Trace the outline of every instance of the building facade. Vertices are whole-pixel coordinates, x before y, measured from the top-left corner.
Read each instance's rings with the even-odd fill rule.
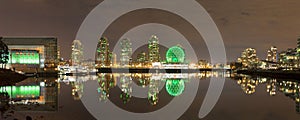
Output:
[[[10,56],[9,63],[10,67],[19,68],[25,68],[34,66],[34,68],[56,68],[58,63],[58,55],[57,38],[55,37],[3,37],[2,40],[8,47],[10,50],[11,55]]]
[[[279,57],[279,66],[281,69],[290,70],[298,68],[299,64],[299,59],[297,51],[297,48],[293,49],[294,48],[290,48],[285,51],[280,52]]]
[[[120,44],[121,48],[120,63],[121,66],[127,66],[131,64],[132,58],[132,42],[131,44],[130,39],[126,38],[122,40],[121,40]]]
[[[149,61],[150,63],[155,62],[160,62],[160,58],[159,45],[159,41],[157,37],[158,36],[152,35],[148,42],[148,47],[149,57]]]
[[[275,62],[277,62],[278,61],[277,48],[278,47],[272,46],[271,47],[267,52],[267,56],[266,61]]]
[[[104,37],[101,37],[99,41],[98,42],[96,52],[95,58],[95,62],[96,66],[100,67],[101,66],[110,66],[111,62],[110,60],[111,58],[111,53],[109,49],[109,46],[108,39]]]
[[[78,40],[74,40],[72,44],[72,50],[71,57],[72,65],[75,66],[81,65],[81,61],[82,62],[84,58],[83,57],[83,47],[82,43]]]

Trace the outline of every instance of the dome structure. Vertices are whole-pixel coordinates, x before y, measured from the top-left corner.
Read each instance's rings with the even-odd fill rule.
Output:
[[[178,46],[174,46],[168,49],[168,51],[166,53],[166,57],[167,63],[184,63],[185,61],[185,52],[183,48],[181,46],[177,45]]]
[[[183,92],[185,88],[185,85],[184,80],[177,79],[175,80],[167,80],[166,83],[166,90],[168,93],[170,95],[175,97],[181,95]]]

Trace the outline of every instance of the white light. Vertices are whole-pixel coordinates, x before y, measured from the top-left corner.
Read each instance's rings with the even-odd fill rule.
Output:
[[[45,86],[45,82],[40,82],[40,86],[43,87]]]

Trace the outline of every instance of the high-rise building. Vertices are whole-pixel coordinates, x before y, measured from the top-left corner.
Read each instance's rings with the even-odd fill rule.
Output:
[[[160,62],[160,57],[159,46],[159,42],[157,36],[153,35],[152,35],[148,42],[149,59],[149,61],[150,63],[155,62]]]
[[[148,63],[147,54],[144,52],[142,52],[138,54],[137,57],[137,63],[143,65],[147,64]]]
[[[83,46],[81,42],[79,41],[81,40],[74,40],[72,44],[72,50],[71,57],[72,65],[75,66],[80,65],[83,60]]]
[[[245,69],[246,68],[256,68],[258,64],[259,61],[256,55],[256,50],[252,48],[249,48],[245,49],[242,53],[240,58],[238,58],[237,62],[243,63],[242,64]]]
[[[121,50],[120,61],[120,65],[123,66],[127,66],[131,64],[132,56],[131,58],[132,54],[132,48],[131,44],[132,45],[130,41],[130,39],[126,38],[122,40],[120,44],[121,46]]]
[[[268,52],[267,55],[266,61],[273,62],[277,62],[278,58],[276,57],[278,56],[277,53],[277,47],[273,46],[271,46],[271,48],[266,52]]]
[[[110,64],[110,55],[109,46],[108,39],[104,37],[101,37],[99,41],[98,41],[96,53],[95,58],[95,62],[96,66],[100,67],[101,65],[101,67],[104,66],[109,66]]]
[[[298,59],[299,57],[297,55],[297,49],[290,48],[285,51],[280,52],[279,57],[279,61],[278,61],[281,68],[286,69],[292,69],[297,68],[299,63]]]

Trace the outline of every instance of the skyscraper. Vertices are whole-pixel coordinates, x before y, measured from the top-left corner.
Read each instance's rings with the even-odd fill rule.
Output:
[[[132,59],[131,57],[132,55],[132,49],[131,45],[132,45],[130,41],[130,39],[126,38],[122,40],[120,44],[121,45],[121,49],[120,64],[121,66],[125,66],[130,64]]]
[[[74,40],[72,44],[72,49],[71,58],[72,64],[73,66],[80,65],[83,60],[83,47],[82,43],[78,40]]]
[[[273,46],[271,46],[271,48],[266,52],[268,52],[267,55],[266,61],[275,62],[277,62],[278,58],[277,55],[278,57],[277,52],[277,47]]]
[[[157,37],[158,36],[152,35],[148,42],[149,59],[150,64],[152,62],[160,62],[160,57],[159,46],[159,42]]]
[[[245,49],[242,53],[240,58],[238,58],[238,59],[237,63],[238,62],[242,63],[243,67],[246,68],[256,68],[258,64],[258,60],[259,61],[256,55],[256,50],[252,48],[249,48]]]
[[[95,58],[95,62],[96,66],[109,66],[110,64],[110,55],[109,46],[108,39],[104,37],[101,37],[97,45],[97,48]]]

